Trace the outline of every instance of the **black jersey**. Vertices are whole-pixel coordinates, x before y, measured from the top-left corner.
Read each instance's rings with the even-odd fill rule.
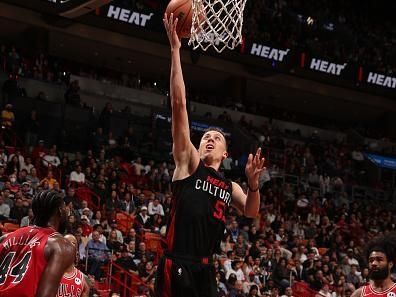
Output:
[[[206,166],[201,160],[195,172],[190,176],[182,180],[174,181],[172,185],[173,197],[172,206],[168,224],[166,239],[167,247],[168,251],[177,255],[187,255],[195,257],[207,257],[218,251],[225,229],[225,212],[230,205],[232,200],[232,183],[214,169]]]

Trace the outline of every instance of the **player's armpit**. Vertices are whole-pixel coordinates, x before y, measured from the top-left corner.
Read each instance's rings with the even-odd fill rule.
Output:
[[[240,215],[244,215],[246,202],[247,197],[245,193],[244,193],[242,189],[237,183],[233,182],[232,183],[232,206],[237,209]]]
[[[51,297],[56,296],[59,285],[62,277],[67,268],[74,264],[75,256],[75,249],[70,242],[66,240],[62,237],[49,238],[46,246],[44,251],[44,255],[47,261],[47,265],[41,277],[37,292],[35,297]]]
[[[245,194],[242,189],[237,183],[233,182],[232,183],[232,188],[233,186],[232,195],[232,204],[236,209],[240,211],[240,213],[249,218],[256,218],[258,213],[259,206],[260,200],[258,192],[248,192],[248,195]]]

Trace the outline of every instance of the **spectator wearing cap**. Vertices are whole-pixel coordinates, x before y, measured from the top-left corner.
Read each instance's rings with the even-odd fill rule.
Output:
[[[81,223],[80,226],[82,229],[82,235],[85,237],[87,237],[92,233],[93,229],[87,216],[86,215],[82,215],[80,218]]]
[[[146,206],[143,205],[140,210],[139,214],[136,216],[134,226],[136,227],[134,227],[139,233],[146,232],[150,232],[151,230],[152,225],[151,218],[147,213],[148,210]]]

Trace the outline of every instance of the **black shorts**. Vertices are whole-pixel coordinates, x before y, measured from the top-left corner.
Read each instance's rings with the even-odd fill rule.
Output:
[[[215,277],[215,269],[212,263],[203,264],[197,261],[187,259],[168,255],[161,258],[158,265],[155,283],[155,297],[217,297],[217,287]]]

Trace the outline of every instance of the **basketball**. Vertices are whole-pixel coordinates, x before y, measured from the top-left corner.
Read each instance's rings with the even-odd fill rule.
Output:
[[[177,33],[180,38],[189,38],[191,33],[192,19],[193,12],[192,11],[192,0],[172,0],[168,5],[166,11],[168,18],[172,12],[173,13],[174,19],[178,18],[178,22],[176,30]]]

